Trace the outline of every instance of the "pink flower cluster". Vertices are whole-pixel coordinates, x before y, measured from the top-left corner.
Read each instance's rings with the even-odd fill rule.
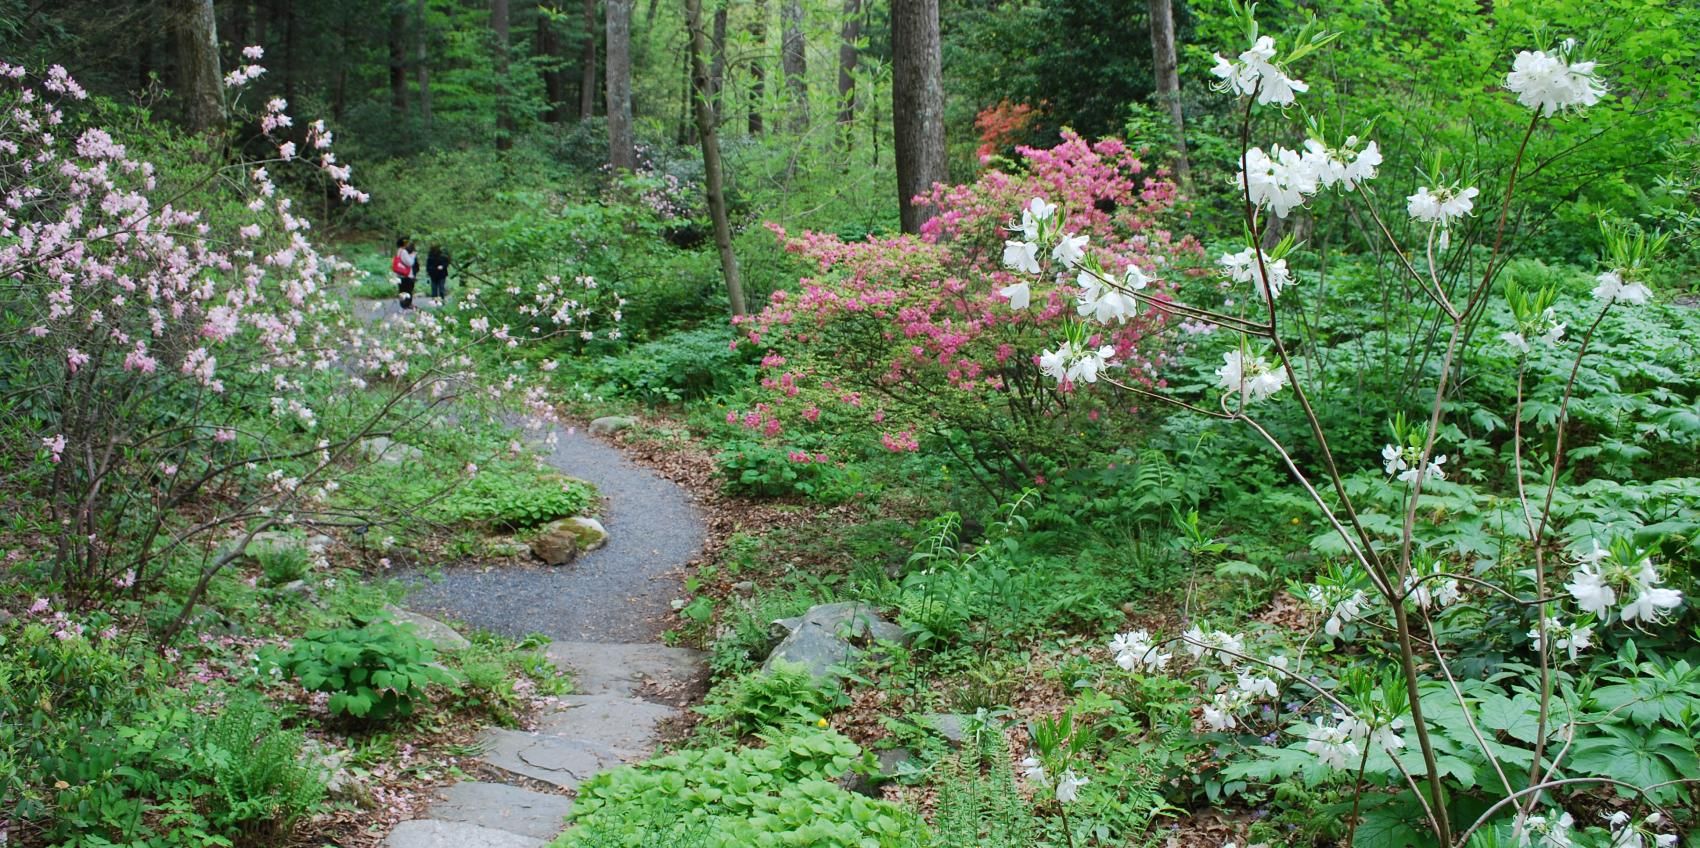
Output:
[[[761,313],[738,322],[745,342],[765,347],[761,385],[768,398],[748,412],[731,412],[728,419],[776,436],[790,419],[816,425],[825,406],[839,410],[849,427],[863,422],[889,451],[917,451],[919,433],[953,427],[986,425],[972,418],[1007,414],[1013,404],[1047,418],[1093,407],[1069,396],[1098,389],[1070,385],[1058,390],[1034,380],[1035,362],[1015,352],[1044,350],[1077,315],[1060,293],[1037,297],[1031,310],[1012,310],[998,290],[1017,281],[999,260],[1015,212],[1036,195],[1058,204],[1070,230],[1090,237],[1088,248],[1112,276],[1136,266],[1157,282],[1152,287],[1161,297],[1164,275],[1182,260],[1202,256],[1202,248],[1192,236],[1178,237],[1162,224],[1179,196],[1173,182],[1151,173],[1123,142],[1111,138],[1091,143],[1070,132],[1052,149],[1017,148],[1026,169],[1017,175],[990,170],[973,183],[957,186],[936,185],[923,199],[938,210],[919,234],[846,242],[831,233],[791,233],[769,223],[788,251],[808,260],[817,273],[802,279],[798,293],[776,292]],[[1123,325],[1099,328],[1087,344],[1115,346],[1119,380],[1158,386],[1169,353],[1149,337],[1164,326],[1163,314],[1149,311]],[[862,396],[879,395],[877,408],[863,409]],[[1033,426],[1024,413],[1013,424]]]

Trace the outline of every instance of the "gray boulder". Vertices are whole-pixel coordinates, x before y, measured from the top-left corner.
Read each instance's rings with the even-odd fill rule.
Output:
[[[596,550],[607,544],[609,534],[596,519],[578,516],[552,521],[543,526],[530,544],[533,555],[548,565],[563,565],[572,562],[579,553]]]
[[[842,602],[815,606],[801,616],[773,621],[773,633],[782,639],[770,653],[763,667],[770,670],[779,661],[805,665],[813,676],[824,678],[833,677],[832,666],[853,664],[861,655],[863,650],[883,641],[902,643],[905,639],[903,629],[878,617],[869,605],[858,602]]]
[[[385,611],[395,623],[404,627],[410,627],[416,635],[432,644],[438,651],[454,651],[464,649],[470,646],[470,641],[452,628],[432,618],[411,612],[391,604],[385,606]]]
[[[637,423],[635,418],[624,416],[604,416],[590,421],[589,430],[594,435],[609,435],[623,431],[632,427]]]

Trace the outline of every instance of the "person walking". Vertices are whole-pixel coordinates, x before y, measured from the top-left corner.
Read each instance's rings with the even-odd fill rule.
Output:
[[[416,280],[417,254],[413,249],[411,240],[405,235],[397,238],[397,250],[392,259],[392,272],[398,276],[399,306],[402,310],[413,309],[413,299]]]
[[[446,294],[446,281],[450,265],[450,258],[439,245],[434,244],[430,247],[426,262],[426,270],[430,283],[430,295],[439,307]]]

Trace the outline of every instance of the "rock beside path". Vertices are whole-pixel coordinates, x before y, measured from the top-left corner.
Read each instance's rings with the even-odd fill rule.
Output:
[[[474,781],[458,783],[438,791],[436,800],[430,807],[430,817],[441,821],[465,823],[543,840],[551,839],[563,829],[565,817],[570,813],[573,803],[571,799],[561,795],[548,794],[503,784]]]
[[[392,604],[385,607],[385,611],[396,624],[411,628],[419,637],[429,642],[440,651],[456,651],[470,647],[470,641],[452,628],[445,624],[432,618],[405,610]]]
[[[576,516],[550,522],[542,527],[530,545],[533,556],[549,565],[563,565],[571,563],[579,554],[596,550],[606,545],[609,537],[605,528],[594,518]]]
[[[629,429],[637,424],[636,419],[626,416],[604,416],[591,421],[588,429],[594,435],[609,435]]]
[[[880,642],[904,642],[905,635],[901,627],[881,619],[868,604],[857,602],[842,602],[815,606],[801,616],[773,622],[775,634],[784,637],[770,653],[762,668],[771,670],[779,661],[804,665],[816,678],[836,678],[833,667],[849,665],[858,659],[864,649]]]
[[[430,819],[403,821],[395,827],[384,842],[385,848],[540,848],[547,840],[465,822],[442,821]]]

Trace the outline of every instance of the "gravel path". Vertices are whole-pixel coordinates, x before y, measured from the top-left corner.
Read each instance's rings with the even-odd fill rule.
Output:
[[[544,461],[562,473],[594,483],[605,500],[599,519],[610,535],[606,547],[579,556],[572,564],[556,568],[530,567],[484,570],[444,564],[439,582],[417,572],[402,577],[414,586],[405,603],[409,607],[517,638],[537,631],[558,640],[626,643],[658,640],[673,598],[680,596],[680,568],[699,553],[707,535],[704,520],[684,489],[642,466],[632,463],[616,448],[582,431],[555,427],[556,445]],[[354,300],[356,315],[369,321],[400,317],[395,301]]]

